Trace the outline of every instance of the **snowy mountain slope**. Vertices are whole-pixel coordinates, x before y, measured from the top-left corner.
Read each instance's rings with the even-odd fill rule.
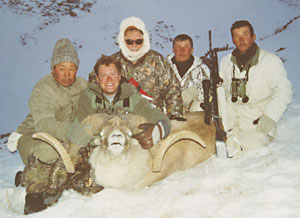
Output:
[[[111,189],[107,189],[89,198],[83,197],[72,191],[65,192],[57,204],[41,213],[33,214],[25,217],[181,217],[300,217],[300,203],[300,137],[298,131],[300,124],[300,96],[299,92],[300,74],[299,51],[300,19],[296,19],[281,32],[275,33],[300,14],[300,0],[226,0],[190,0],[186,1],[156,0],[151,1],[131,0],[103,0],[93,4],[88,12],[82,11],[75,17],[65,15],[59,17],[59,22],[43,26],[49,17],[44,17],[39,13],[20,13],[4,4],[2,0],[0,4],[0,25],[1,29],[0,46],[0,133],[12,132],[22,122],[28,111],[27,103],[33,86],[41,78],[50,72],[49,62],[54,44],[59,38],[68,37],[77,46],[80,58],[79,76],[86,78],[100,54],[110,54],[117,51],[116,38],[121,20],[128,16],[137,16],[144,20],[151,36],[152,48],[166,55],[171,52],[171,38],[180,33],[188,33],[194,38],[195,55],[202,55],[208,50],[208,29],[213,30],[213,46],[232,45],[230,33],[231,24],[238,19],[247,19],[253,24],[257,37],[258,45],[277,54],[284,60],[288,75],[293,85],[294,99],[279,124],[278,137],[270,146],[244,154],[234,159],[222,160],[214,158],[192,169],[177,173],[150,187],[139,192],[127,192]],[[0,217],[22,217],[25,192],[24,188],[15,188],[13,182],[15,173],[24,168],[18,153],[10,154],[3,143],[5,139],[0,141]],[[227,53],[222,52],[220,58]],[[51,1],[41,1],[46,4]]]

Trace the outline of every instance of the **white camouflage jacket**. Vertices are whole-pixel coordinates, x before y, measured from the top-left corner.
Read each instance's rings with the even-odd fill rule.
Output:
[[[193,86],[195,86],[199,92],[197,100],[201,102],[203,101],[204,97],[204,93],[202,85],[202,81],[210,78],[210,71],[207,65],[203,63],[201,59],[198,57],[194,56],[194,61],[192,65],[188,70],[186,74],[182,77],[179,73],[175,64],[173,64],[172,59],[174,56],[174,54],[167,55],[167,59],[181,85],[181,91],[182,91],[187,88]]]

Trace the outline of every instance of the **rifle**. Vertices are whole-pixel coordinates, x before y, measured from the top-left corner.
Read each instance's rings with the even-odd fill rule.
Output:
[[[202,108],[205,110],[205,115],[204,122],[210,125],[211,118],[216,128],[216,141],[224,141],[226,134],[221,125],[222,124],[221,119],[222,119],[219,115],[218,99],[217,92],[217,88],[221,86],[222,82],[223,82],[219,75],[218,62],[218,57],[217,52],[225,51],[233,48],[228,45],[218,48],[212,48],[212,43],[211,30],[209,30],[209,50],[202,59],[205,64],[209,66],[210,72],[210,80],[203,81],[204,97],[204,104]],[[210,93],[211,97],[208,97]]]

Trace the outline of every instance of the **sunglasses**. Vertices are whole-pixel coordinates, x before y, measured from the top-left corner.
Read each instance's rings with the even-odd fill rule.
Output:
[[[132,40],[128,39],[124,41],[129,45],[131,45],[135,43],[138,45],[142,44],[143,43],[143,39]]]

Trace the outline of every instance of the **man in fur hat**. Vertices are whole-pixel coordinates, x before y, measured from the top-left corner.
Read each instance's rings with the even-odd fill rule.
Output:
[[[26,118],[13,134],[10,135],[7,145],[11,152],[18,150],[23,161],[26,166],[23,173],[21,172],[17,173],[15,182],[17,186],[20,184],[26,187],[25,214],[35,212],[44,209],[52,203],[54,199],[58,199],[61,193],[56,190],[51,190],[48,183],[48,179],[51,168],[58,161],[59,155],[50,145],[40,140],[34,139],[31,136],[36,132],[45,132],[50,134],[62,142],[66,142],[67,138],[68,127],[73,121],[76,110],[79,97],[79,93],[87,87],[87,81],[76,76],[79,64],[77,51],[68,39],[64,38],[57,41],[54,47],[50,65],[52,72],[40,80],[34,87],[29,100],[29,112]],[[49,197],[48,205],[46,202]]]
[[[121,22],[120,28],[120,32],[118,36],[118,40],[120,51],[114,54],[117,60],[121,63],[122,69],[122,74],[130,83],[135,84],[138,89],[156,106],[166,113],[172,119],[176,119],[180,120],[183,112],[182,101],[180,91],[180,84],[166,60],[160,53],[150,49],[150,42],[149,35],[142,20],[136,17],[128,17]],[[96,82],[95,72],[90,73],[90,80]]]

